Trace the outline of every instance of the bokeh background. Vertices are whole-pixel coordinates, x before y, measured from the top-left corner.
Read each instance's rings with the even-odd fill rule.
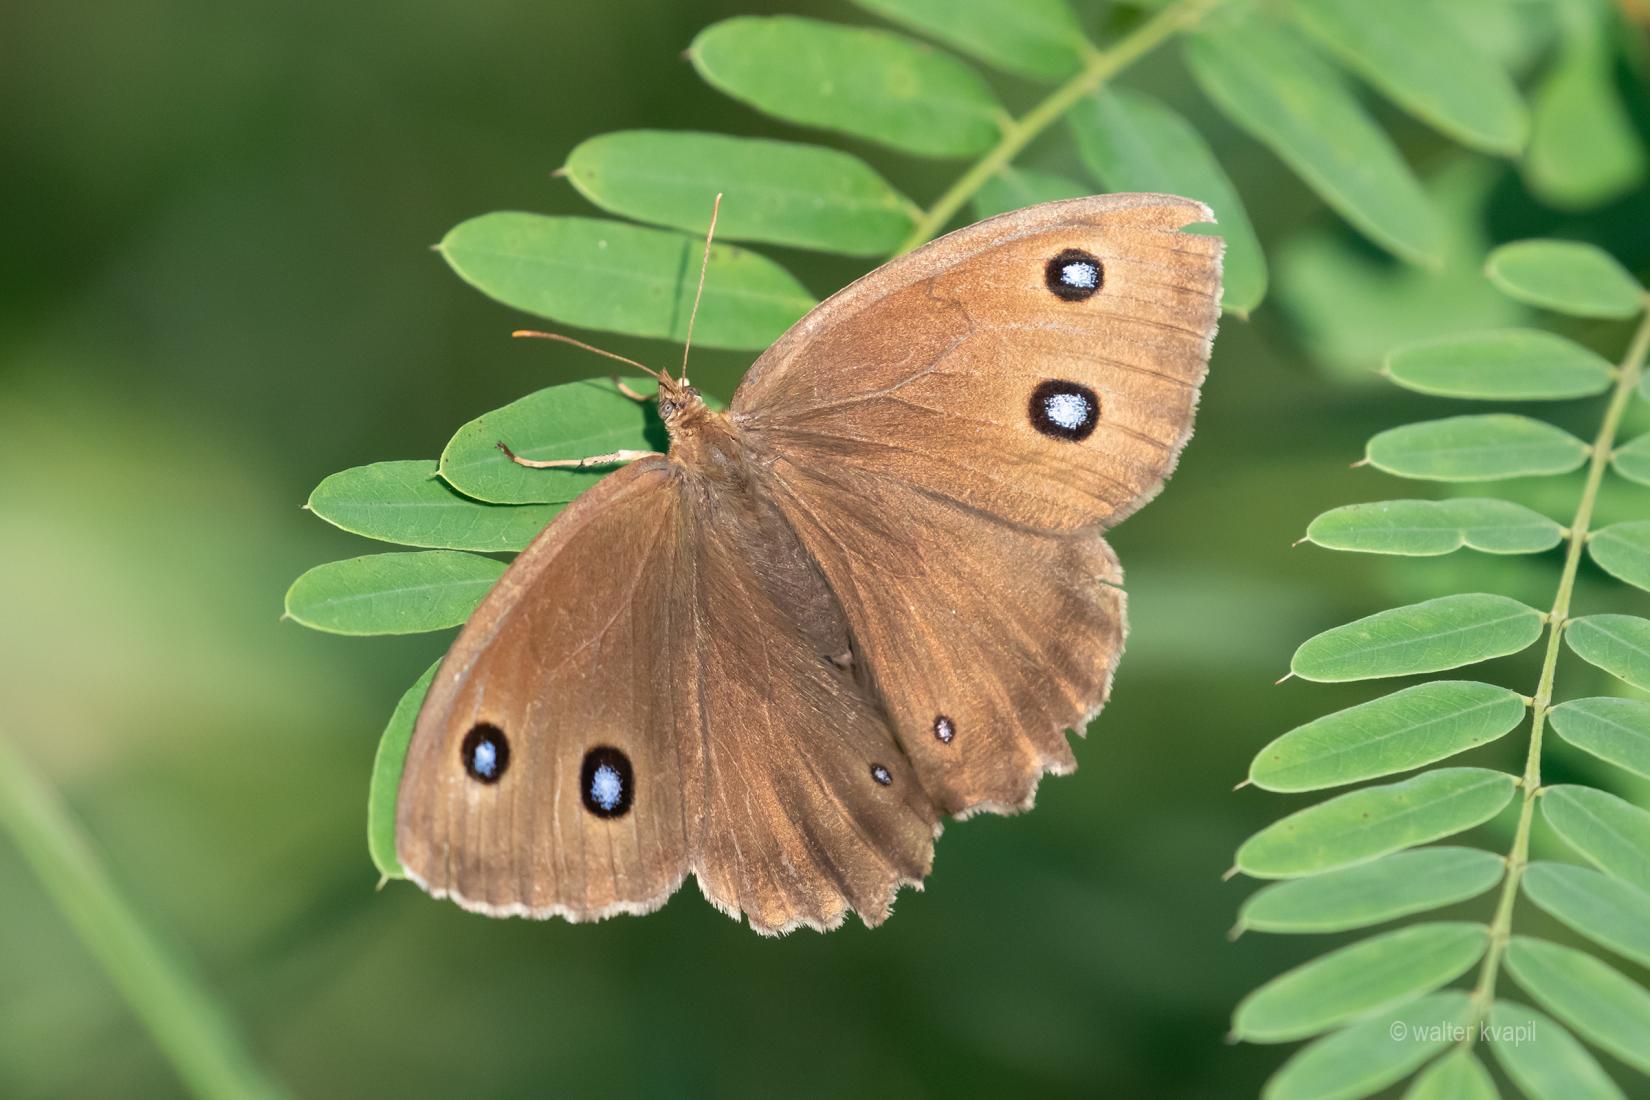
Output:
[[[462,218],[497,208],[579,213],[584,203],[550,173],[582,136],[636,126],[789,135],[696,80],[680,53],[702,25],[761,6],[717,0],[609,0],[605,3],[131,0],[7,6],[0,78],[4,295],[0,295],[0,445],[14,463],[0,487],[0,729],[63,802],[123,895],[220,1003],[266,1071],[297,1095],[1027,1093],[1187,1098],[1253,1094],[1279,1052],[1222,1044],[1230,1006],[1246,991],[1324,944],[1224,935],[1247,885],[1219,880],[1238,842],[1285,807],[1284,799],[1231,789],[1265,740],[1374,690],[1274,682],[1305,635],[1380,607],[1471,586],[1549,604],[1556,559],[1372,561],[1289,545],[1325,507],[1415,491],[1350,465],[1373,430],[1452,409],[1379,384],[1379,354],[1400,335],[1521,319],[1476,274],[1488,243],[1545,233],[1598,240],[1642,276],[1650,264],[1650,202],[1643,187],[1582,210],[1557,210],[1529,194],[1515,165],[1469,155],[1389,111],[1380,112],[1456,227],[1451,263],[1431,275],[1395,265],[1349,235],[1269,156],[1209,114],[1169,50],[1129,74],[1194,117],[1236,180],[1273,262],[1273,296],[1251,321],[1224,323],[1193,444],[1168,491],[1114,537],[1128,572],[1134,630],[1111,704],[1079,747],[1078,774],[1044,784],[1035,814],[951,826],[926,891],[904,895],[890,924],[766,941],[710,910],[690,886],[657,915],[590,926],[487,920],[376,877],[364,846],[366,784],[378,734],[397,697],[449,640],[333,638],[278,621],[284,587],[309,565],[374,549],[299,511],[311,487],[331,471],[380,459],[433,457],[458,423],[552,381],[606,374],[598,360],[506,338],[518,317],[465,288],[427,247]],[[8,839],[0,835],[0,1096],[169,1096],[180,1081]],[[1530,2],[1477,0],[1486,42],[1521,73],[1537,71],[1551,38]],[[909,195],[932,199],[956,169],[877,152],[871,159]],[[821,296],[861,272],[857,262],[779,254]],[[726,397],[747,360],[705,352],[694,378]],[[843,0],[791,0],[784,9],[864,23]],[[1626,334],[1599,324],[1565,329],[1614,358]],[[1529,654],[1486,671],[1512,686],[1534,682]],[[1629,599],[1585,577],[1580,606]],[[1650,502],[1621,492],[1604,510],[1643,518]],[[1598,410],[1585,401],[1559,417],[1589,435]],[[661,361],[668,347],[614,338],[614,349]],[[1513,764],[1517,737],[1468,761]],[[1602,687],[1567,665],[1561,696]],[[1575,494],[1561,481],[1545,500],[1562,520]],[[1068,169],[1052,144],[1026,162]],[[1622,87],[1643,89],[1624,54]]]

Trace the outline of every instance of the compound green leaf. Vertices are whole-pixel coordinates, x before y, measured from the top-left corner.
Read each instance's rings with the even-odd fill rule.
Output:
[[[979,190],[971,202],[975,218],[981,219],[1045,202],[1087,196],[1093,191],[1090,187],[1062,175],[1009,165],[994,173]]]
[[[1523,697],[1504,688],[1472,681],[1435,681],[1410,687],[1315,720],[1283,734],[1260,751],[1250,768],[1250,781],[1264,790],[1291,792],[1321,789],[1411,770],[1498,739],[1522,723],[1527,710]]]
[[[984,152],[999,139],[1006,114],[982,76],[958,59],[902,35],[791,16],[746,16],[723,20],[699,32],[688,53],[700,76],[719,90],[767,114],[797,124],[833,130],[888,145],[906,153],[942,157],[963,157]]]
[[[1447,596],[1381,612],[1323,632],[1307,640],[1295,651],[1290,672],[1311,681],[1337,682],[1441,671],[1522,651],[1541,636],[1544,614],[1508,597],[1482,593]]]
[[[352,635],[408,634],[438,630],[462,624],[503,572],[505,564],[492,558],[454,551],[433,551],[377,554],[326,563],[308,570],[293,583],[285,597],[286,616],[308,627],[333,633]]]
[[[1593,40],[1573,43],[1564,48],[1531,97],[1532,125],[1530,142],[1522,164],[1530,190],[1550,204],[1571,210],[1592,207],[1619,197],[1638,185],[1646,173],[1646,156],[1629,115],[1615,87],[1612,53],[1600,35]]]
[[[1258,306],[1265,296],[1267,281],[1266,260],[1239,195],[1207,143],[1186,119],[1163,103],[1141,92],[1101,90],[1078,104],[1068,115],[1084,165],[1107,190],[1175,193],[1204,202],[1213,210],[1219,233],[1225,238],[1223,306],[1243,317]]]
[[[1644,891],[1650,891],[1650,813],[1613,794],[1580,785],[1557,785],[1544,789],[1540,799],[1544,819],[1563,840],[1601,870]]]
[[[1542,861],[1528,865],[1521,884],[1531,901],[1567,926],[1607,948],[1642,965],[1650,966],[1650,893],[1592,869],[1565,863]]]
[[[1650,621],[1640,617],[1616,614],[1598,614],[1573,620],[1565,628],[1565,638],[1571,649],[1583,659],[1630,684],[1644,690],[1650,690]]]
[[[1366,460],[1384,472],[1407,478],[1444,481],[1477,481],[1565,473],[1578,468],[1586,461],[1590,448],[1575,436],[1545,422],[1518,415],[1501,413],[1452,417],[1403,426],[1378,433],[1367,445]]]
[[[638,402],[621,394],[609,380],[587,380],[545,388],[468,422],[457,431],[443,451],[439,474],[460,492],[480,500],[506,504],[566,504],[611,470],[529,469],[513,462],[496,446],[502,441],[521,457],[537,460],[576,458],[607,454],[622,450],[665,451],[669,441],[654,402]],[[650,394],[653,384],[649,382],[637,390]]]
[[[1650,702],[1612,697],[1594,697],[1569,701],[1553,708],[1547,718],[1549,725],[1565,741],[1599,758],[1650,780]]]
[[[887,255],[901,243],[914,224],[914,205],[860,158],[822,146],[709,133],[636,130],[598,135],[573,148],[562,172],[586,198],[609,212],[702,235],[706,231],[715,195],[724,194],[716,227],[718,239],[755,241],[857,256]]]
[[[1440,1058],[1419,1075],[1404,1096],[1404,1100],[1499,1100],[1499,1094],[1489,1073],[1469,1050],[1459,1049]]]
[[[1339,60],[1411,114],[1462,143],[1490,153],[1513,154],[1523,148],[1529,119],[1515,84],[1503,68],[1479,49],[1477,42],[1445,18],[1429,0],[1387,0],[1377,5],[1358,0],[1295,0],[1290,9],[1298,23]]]
[[[1457,1041],[1471,1020],[1472,1004],[1466,993],[1450,991],[1429,995],[1393,1011],[1385,1012],[1308,1044],[1293,1055],[1262,1089],[1262,1100],[1360,1100],[1404,1079],[1439,1051]]]
[[[1585,1048],[1555,1021],[1534,1010],[1513,1002],[1496,1000],[1489,1015],[1487,1044],[1507,1075],[1530,1100],[1624,1100],[1624,1096]]]
[[[307,507],[319,517],[344,530],[370,538],[412,546],[474,551],[520,551],[560,512],[560,506],[535,505],[507,506],[484,503],[459,494],[437,475],[437,462],[425,460],[380,462],[335,473],[324,479],[310,495]]]
[[[1206,95],[1232,122],[1270,148],[1330,206],[1379,245],[1408,260],[1432,265],[1441,257],[1441,224],[1417,180],[1384,132],[1373,121],[1335,71],[1284,29],[1253,16],[1245,19],[1210,21],[1186,40],[1184,56],[1193,76]]]
[[[1650,485],[1650,433],[1639,436],[1615,450],[1612,455],[1612,466],[1619,475],[1638,484]]]
[[[372,860],[382,875],[391,878],[405,877],[399,862],[395,840],[397,796],[407,751],[417,716],[429,687],[440,665],[438,660],[401,696],[380,739],[374,762],[368,799],[368,847]]]
[[[1433,556],[1451,553],[1464,547],[1492,554],[1534,553],[1551,549],[1562,540],[1564,528],[1546,516],[1513,502],[1487,498],[1454,498],[1442,500],[1398,500],[1355,504],[1333,509],[1312,520],[1305,537],[1315,545],[1335,550],[1415,556]]]
[[[1587,549],[1594,562],[1606,572],[1619,579],[1642,589],[1650,589],[1650,520],[1612,524],[1595,531],[1588,538]]]
[[[1066,0],[852,0],[855,4],[902,26],[934,38],[993,67],[1034,80],[1053,82],[1074,75],[1092,49]]]
[[[1260,831],[1239,847],[1236,869],[1257,878],[1294,878],[1347,867],[1458,833],[1493,818],[1511,799],[1517,783],[1513,776],[1484,768],[1444,768],[1424,773],[1396,783],[1369,787],[1343,794],[1294,813]]]
[[[565,324],[632,335],[681,341],[685,337],[695,295],[704,237],[605,219],[497,212],[467,220],[451,230],[437,248],[457,274],[485,294],[513,308]],[[815,303],[805,287],[772,260],[732,245],[712,245],[694,338],[698,346],[737,350],[763,350]]]
[[[1397,384],[1418,392],[1448,397],[1508,400],[1550,400],[1593,396],[1609,388],[1615,373],[1614,366],[1593,351],[1560,336],[1538,330],[1508,329],[1489,332],[1458,334],[1406,345],[1391,352],[1383,370]]]
[[[1650,993],[1608,965],[1583,951],[1529,937],[1513,936],[1504,957],[1509,972],[1537,1002],[1589,1040],[1633,1067],[1650,1074]]]
[[[1496,286],[1515,299],[1551,310],[1580,317],[1625,319],[1636,315],[1646,309],[1646,291],[1612,255],[1593,245],[1577,241],[1534,239],[1504,244],[1489,255],[1485,273]]]
[[[1503,858],[1490,852],[1464,847],[1438,846],[1398,852],[1367,863],[1325,873],[1272,883],[1247,898],[1239,913],[1236,931],[1253,930],[1274,933],[1331,933],[1365,927],[1463,901],[1484,893],[1500,882],[1506,868]]]
[[[1458,977],[1482,956],[1488,944],[1488,929],[1482,924],[1458,922],[1422,923],[1388,932],[1334,951],[1276,977],[1245,997],[1233,1012],[1232,1038],[1252,1042],[1286,1042],[1308,1037],[1347,1022],[1400,1007]]]

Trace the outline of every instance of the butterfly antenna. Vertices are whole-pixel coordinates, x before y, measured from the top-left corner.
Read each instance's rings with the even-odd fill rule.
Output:
[[[701,269],[695,296],[688,324],[679,382],[685,387],[687,384],[687,366],[693,330],[703,291],[708,265],[709,252],[713,238],[723,194],[719,192],[715,197],[702,257]]]
[[[542,339],[567,344],[578,348],[631,366],[660,381],[664,380],[659,372],[631,359],[591,345],[565,335],[535,330],[517,330],[511,333],[512,337]]]

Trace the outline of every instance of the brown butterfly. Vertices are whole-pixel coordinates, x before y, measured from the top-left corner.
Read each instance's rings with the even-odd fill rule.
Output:
[[[1157,493],[1188,438],[1219,312],[1222,241],[1181,229],[1212,218],[1203,204],[1164,194],[1118,194],[1051,203],[988,219],[893,260],[817,306],[756,361],[724,413],[708,408],[685,377],[660,376],[659,410],[670,435],[669,454],[634,458],[569,505],[514,562],[463,629],[432,682],[411,741],[397,803],[397,851],[407,874],[431,893],[484,913],[587,920],[657,909],[691,872],[711,904],[766,934],[837,927],[851,908],[870,926],[885,920],[899,886],[923,881],[944,816],[1029,809],[1042,774],[1076,767],[1066,730],[1082,730],[1105,702],[1126,631],[1121,568],[1102,534]]]

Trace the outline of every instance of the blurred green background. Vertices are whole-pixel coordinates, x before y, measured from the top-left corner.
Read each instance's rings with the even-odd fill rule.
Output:
[[[689,887],[657,915],[590,926],[485,920],[395,882],[379,893],[364,844],[366,786],[377,736],[399,694],[450,640],[332,638],[278,622],[281,593],[310,564],[375,549],[299,511],[312,485],[334,470],[386,458],[433,458],[457,424],[549,382],[606,373],[598,360],[506,338],[518,317],[464,287],[427,248],[460,219],[495,208],[581,213],[585,204],[550,172],[583,136],[639,126],[798,136],[711,92],[680,57],[698,28],[755,6],[699,0],[609,0],[606,4],[135,0],[120,5],[15,5],[6,13],[0,132],[9,196],[0,213],[9,259],[0,306],[0,439],[17,463],[0,488],[0,729],[61,794],[124,895],[224,1004],[269,1072],[297,1095],[1019,1093],[1194,1097],[1253,1094],[1278,1052],[1221,1043],[1233,1002],[1322,943],[1223,935],[1247,886],[1219,881],[1237,843],[1284,807],[1281,798],[1231,790],[1260,744],[1297,723],[1376,693],[1368,688],[1273,683],[1302,637],[1382,606],[1471,586],[1549,604],[1557,559],[1373,562],[1289,545],[1325,507],[1416,491],[1350,464],[1371,431],[1453,408],[1381,386],[1371,374],[1387,344],[1409,332],[1520,320],[1475,273],[1487,243],[1550,233],[1600,241],[1642,276],[1650,262],[1650,202],[1644,188],[1584,211],[1556,211],[1527,194],[1515,166],[1467,154],[1389,111],[1380,113],[1457,226],[1457,256],[1437,275],[1399,267],[1345,233],[1267,153],[1239,138],[1192,94],[1172,50],[1146,60],[1126,80],[1175,101],[1211,138],[1243,194],[1273,263],[1273,296],[1250,323],[1224,323],[1194,440],[1168,492],[1114,536],[1130,580],[1133,632],[1111,704],[1079,747],[1079,773],[1044,784],[1035,814],[949,827],[926,891],[905,894],[887,926],[764,940],[712,911]],[[179,1080],[10,843],[0,840],[0,1096],[173,1095]],[[1533,5],[1477,0],[1492,47],[1521,72],[1539,64],[1549,41]],[[858,149],[919,201],[934,196],[957,168]],[[858,262],[778,253],[821,296],[862,271]],[[705,352],[694,378],[725,398],[748,360]],[[1615,358],[1626,334],[1599,324],[1566,330]],[[784,9],[865,23],[841,0],[797,0]],[[1534,651],[1486,673],[1528,692]],[[665,362],[668,346],[607,338],[615,350]],[[1061,142],[1044,142],[1025,162],[1069,169]],[[1584,402],[1558,419],[1590,435],[1598,410]],[[1514,763],[1515,737],[1465,762]],[[1620,495],[1604,511],[1649,516],[1644,499]],[[1558,485],[1548,509],[1566,519],[1574,488]],[[1601,687],[1572,669],[1560,695]],[[1580,593],[1623,610],[1619,587]]]

